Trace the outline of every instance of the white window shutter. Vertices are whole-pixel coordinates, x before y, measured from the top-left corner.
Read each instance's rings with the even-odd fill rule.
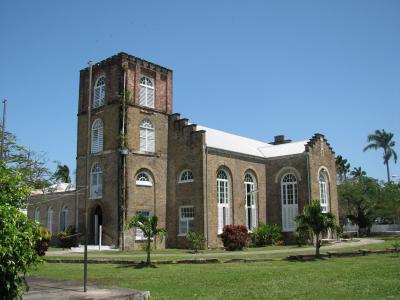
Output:
[[[251,223],[252,228],[249,229],[251,229],[256,227],[257,225],[257,217],[256,208],[254,205],[252,208],[252,223],[251,221],[252,225]]]
[[[100,89],[100,98],[99,105],[101,106],[105,104],[105,84],[101,86]]]
[[[103,150],[103,127],[100,127],[98,130],[98,152],[102,152]]]
[[[140,151],[144,152],[145,150],[146,152],[146,129],[142,128],[140,130]]]
[[[150,88],[148,88],[147,91],[147,106],[149,107],[154,108],[154,89]]]
[[[139,104],[143,106],[146,106],[146,87],[141,86],[140,89]]]
[[[218,234],[221,233],[222,233],[223,227],[223,207],[222,205],[218,205]]]
[[[154,130],[150,129],[151,130],[147,130],[147,147],[147,151],[150,152],[155,152],[155,135]]]

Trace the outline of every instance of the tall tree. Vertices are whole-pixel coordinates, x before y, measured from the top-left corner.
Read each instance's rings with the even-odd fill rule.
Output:
[[[368,142],[371,142],[364,148],[364,152],[370,149],[378,150],[379,149],[383,149],[383,159],[386,166],[387,172],[387,180],[388,184],[390,181],[389,160],[393,157],[395,163],[397,163],[397,154],[394,149],[395,143],[393,139],[394,135],[393,133],[387,132],[383,129],[381,130],[376,130],[373,134],[369,134],[367,138]]]
[[[357,168],[355,166],[353,169],[350,173],[351,176],[353,176],[353,178],[357,180],[365,176],[366,176],[366,172],[363,170],[362,170],[361,166]]]
[[[350,164],[347,159],[345,159],[340,155],[339,154],[336,158],[336,162],[337,175],[338,173],[340,183],[345,182],[347,179],[347,175],[350,170]]]
[[[70,172],[69,167],[66,165],[61,165],[59,162],[57,165],[57,168],[54,174],[53,175],[54,179],[58,182],[67,183],[71,183]]]
[[[315,242],[316,250],[316,257],[320,257],[321,238],[321,234],[329,229],[335,229],[337,228],[335,216],[331,212],[325,213],[323,212],[319,201],[313,201],[312,203],[305,206],[302,214],[298,215],[295,220],[298,224],[300,228],[305,228],[309,230],[313,234]]]

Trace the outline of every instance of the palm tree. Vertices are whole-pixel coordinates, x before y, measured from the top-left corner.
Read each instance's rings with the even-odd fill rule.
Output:
[[[377,149],[382,148],[384,152],[383,154],[384,164],[386,165],[387,173],[387,180],[389,184],[390,182],[389,160],[393,157],[395,163],[397,163],[397,155],[394,149],[395,143],[393,139],[394,135],[393,133],[387,132],[383,129],[381,130],[383,131],[377,130],[372,134],[369,134],[367,138],[368,142],[371,142],[364,148],[364,152],[370,149],[379,150]]]
[[[303,213],[297,216],[295,220],[298,224],[299,228],[308,229],[310,233],[312,233],[314,237],[316,249],[316,257],[320,257],[321,238],[321,233],[325,232],[329,229],[337,229],[336,221],[336,217],[330,212],[324,213],[318,200],[316,200],[309,204],[304,207]]]
[[[55,179],[56,180],[65,183],[71,183],[71,181],[69,167],[66,165],[57,164],[57,169],[53,175]]]
[[[158,218],[157,216],[146,216],[142,213],[138,213],[128,222],[127,227],[129,229],[136,227],[142,231],[147,240],[147,244],[146,248],[147,254],[147,258],[146,265],[150,266],[151,262],[150,256],[151,246],[151,240],[154,238],[158,237],[158,236],[162,238],[165,234],[166,230],[161,228],[157,228]]]
[[[353,170],[349,173],[354,177],[352,178],[359,179],[363,177],[366,176],[366,172],[363,170],[362,170],[361,166],[357,168],[355,167],[354,166]]]
[[[347,173],[349,172],[350,168],[350,163],[348,163],[348,160],[343,158],[340,154],[336,158],[336,164],[337,172],[339,176],[340,182],[346,181],[347,179]]]

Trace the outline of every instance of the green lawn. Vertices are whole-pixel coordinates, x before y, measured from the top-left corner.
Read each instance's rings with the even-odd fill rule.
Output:
[[[381,254],[350,258],[337,258],[318,260],[306,262],[291,262],[283,261],[248,263],[216,264],[202,265],[160,265],[155,268],[136,269],[132,266],[114,265],[89,265],[89,280],[95,283],[150,291],[153,299],[341,299],[400,299],[400,258],[393,254]],[[40,276],[64,279],[82,279],[82,265],[76,264],[46,264],[31,272],[31,274]]]

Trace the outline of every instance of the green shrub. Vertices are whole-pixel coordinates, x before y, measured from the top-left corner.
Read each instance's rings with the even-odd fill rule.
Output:
[[[26,287],[26,283],[24,278],[29,268],[35,265],[41,261],[35,250],[36,241],[39,237],[39,231],[38,227],[34,221],[30,220],[22,213],[18,209],[7,204],[0,205],[0,299],[21,299],[24,291]]]
[[[194,232],[193,231],[189,231],[186,236],[187,239],[190,243],[190,249],[195,250],[193,251],[197,253],[200,250],[204,250],[206,246],[206,240],[203,234]]]
[[[296,244],[300,247],[303,245],[309,244],[308,243],[310,237],[310,234],[308,229],[304,227],[298,227],[293,233],[294,239],[295,237]]]
[[[59,243],[62,248],[69,248],[77,246],[78,242],[77,234],[76,230],[74,226],[68,226],[65,231],[60,231],[57,236]]]
[[[246,245],[248,237],[248,231],[246,226],[242,225],[237,226],[231,225],[228,225],[224,226],[223,231],[219,236],[222,240],[224,246],[226,250],[231,250],[229,251],[238,250],[242,250]]]
[[[39,237],[36,243],[35,249],[37,254],[40,256],[44,256],[49,247],[49,243],[51,239],[51,235],[50,231],[47,228],[41,227],[39,229]]]
[[[400,240],[394,240],[392,244],[392,245],[395,250],[397,254],[397,256],[399,256],[400,246]]]
[[[254,228],[252,234],[251,233],[251,238],[253,245],[260,246],[275,244],[281,239],[281,228],[280,226],[276,224],[271,224],[273,225],[268,224],[260,223],[258,227]]]

